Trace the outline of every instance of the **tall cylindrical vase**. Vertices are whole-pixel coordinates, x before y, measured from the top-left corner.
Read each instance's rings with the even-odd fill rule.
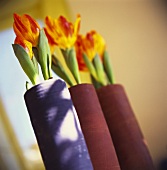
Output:
[[[30,118],[36,137],[42,157],[45,166],[47,170],[93,170],[92,164],[89,155],[83,134],[81,130],[77,115],[71,99],[69,91],[66,86],[65,82],[59,79],[60,80],[47,80],[40,84],[33,87],[26,92],[24,97]]]
[[[80,84],[69,88],[71,95],[72,99],[78,115],[81,126],[87,145],[92,162],[94,169],[95,170],[120,170],[120,168],[116,154],[110,134],[99,102],[98,99],[96,92],[92,84]]]
[[[122,85],[114,84],[116,85],[111,85],[105,86],[99,89],[97,89],[97,94],[106,120],[111,134],[116,151],[119,160],[120,166],[122,170],[154,170],[153,162],[152,161],[147,145],[140,128],[132,109],[124,89]]]

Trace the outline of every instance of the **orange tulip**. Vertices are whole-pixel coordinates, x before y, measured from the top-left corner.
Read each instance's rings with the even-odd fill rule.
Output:
[[[16,35],[16,37],[22,38],[20,39],[25,39],[25,40],[30,42],[31,44],[32,42],[32,46],[35,47],[37,46],[38,42],[39,33],[40,27],[36,21],[30,16],[26,14],[25,14],[21,16],[19,16],[19,15],[15,13],[13,16],[14,17],[14,21],[13,28]]]
[[[49,43],[51,47],[55,46],[56,45],[60,48],[65,50],[71,48],[75,44],[79,30],[80,26],[80,21],[81,19],[79,15],[78,15],[76,20],[74,24],[71,24],[73,23],[67,21],[63,16],[61,16],[57,19],[53,19],[49,16],[46,17],[45,20],[46,27],[44,28],[45,30],[46,35],[48,38]]]
[[[87,69],[83,59],[83,53],[85,53],[91,62],[97,53],[102,59],[104,51],[106,47],[105,42],[102,36],[95,31],[91,31],[87,33],[86,36],[80,35],[79,35],[75,44],[75,48],[76,50],[78,63],[79,65],[79,69],[83,71],[86,71]]]

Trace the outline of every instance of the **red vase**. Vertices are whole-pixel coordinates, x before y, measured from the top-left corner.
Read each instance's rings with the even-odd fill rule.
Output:
[[[81,84],[69,88],[71,95],[72,100],[78,115],[81,126],[85,139],[93,166],[94,170],[120,170],[120,168],[113,143],[111,138],[110,133],[105,120],[96,92],[93,85],[91,84]]]
[[[147,145],[140,128],[135,116],[131,107],[124,89],[122,85],[114,84],[116,85],[111,85],[105,86],[99,89],[97,89],[97,93],[103,112],[109,128],[115,148],[121,169],[124,170],[154,170],[153,162],[152,161]]]

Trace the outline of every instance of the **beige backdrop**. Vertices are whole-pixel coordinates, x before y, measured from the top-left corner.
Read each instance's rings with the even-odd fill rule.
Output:
[[[167,158],[167,79],[167,14],[163,8],[163,6],[155,1],[148,1],[108,0],[67,0],[68,3],[73,14],[73,19],[77,13],[80,13],[82,18],[81,25],[81,33],[84,34],[92,29],[96,30],[106,39],[108,51],[111,57],[112,64],[116,82],[124,85],[131,104],[147,140],[151,154],[156,165],[162,159]]]

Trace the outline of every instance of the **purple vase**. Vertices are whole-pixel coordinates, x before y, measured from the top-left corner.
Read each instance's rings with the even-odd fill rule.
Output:
[[[83,134],[81,130],[77,115],[71,99],[70,94],[66,86],[65,82],[60,79],[56,80],[51,79],[33,87],[26,92],[24,97],[30,118],[31,122],[39,147],[44,164],[47,170],[93,170],[92,164],[89,155]]]

